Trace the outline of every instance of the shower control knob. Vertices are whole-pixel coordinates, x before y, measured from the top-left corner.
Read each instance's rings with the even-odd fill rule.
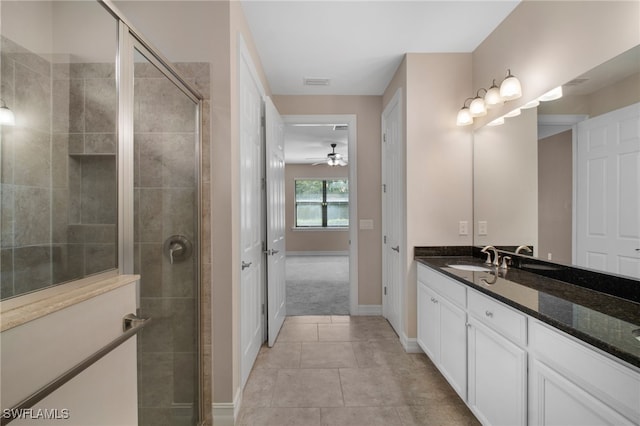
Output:
[[[193,249],[192,244],[185,236],[181,235],[173,235],[165,240],[163,250],[169,259],[171,265],[172,264],[186,260],[191,254]]]

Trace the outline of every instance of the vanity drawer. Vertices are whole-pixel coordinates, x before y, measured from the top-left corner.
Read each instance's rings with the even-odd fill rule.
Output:
[[[427,267],[419,264],[417,272],[418,276],[418,280],[448,299],[448,300],[464,309],[466,306],[466,286]]]
[[[525,346],[527,338],[527,319],[525,315],[512,309],[504,304],[481,294],[475,291],[468,291],[468,312],[485,324],[521,346]]]

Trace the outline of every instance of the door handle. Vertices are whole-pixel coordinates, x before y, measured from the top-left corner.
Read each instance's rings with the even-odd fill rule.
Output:
[[[250,267],[252,263],[253,262],[248,262],[242,261],[241,268],[242,266],[242,270],[243,270]]]
[[[267,255],[274,255],[280,252],[278,251],[280,250],[272,249],[270,250],[268,249],[263,252]]]
[[[391,250],[398,252],[399,254],[399,245],[395,247],[390,248],[393,249]]]

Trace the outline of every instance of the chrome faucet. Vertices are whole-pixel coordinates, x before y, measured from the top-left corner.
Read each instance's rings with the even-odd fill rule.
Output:
[[[500,265],[499,260],[499,255],[496,248],[493,246],[488,245],[490,246],[486,246],[480,251],[487,254],[487,259],[484,263],[490,264],[494,266],[498,266]],[[490,260],[490,257],[489,250],[493,251],[493,261]]]
[[[527,253],[532,253],[532,252],[531,248],[526,245],[522,245],[518,246],[515,252],[515,254],[520,254],[521,251],[523,251]]]

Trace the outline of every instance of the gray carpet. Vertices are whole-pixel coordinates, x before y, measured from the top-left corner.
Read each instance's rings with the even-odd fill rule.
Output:
[[[287,315],[349,315],[349,256],[287,256],[286,263],[286,303]]]

